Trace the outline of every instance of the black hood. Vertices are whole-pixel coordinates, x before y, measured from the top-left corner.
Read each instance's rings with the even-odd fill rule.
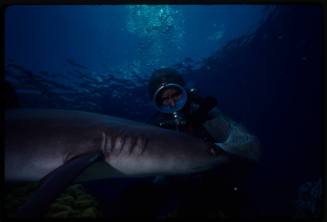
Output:
[[[150,78],[148,88],[150,97],[152,98],[157,89],[163,84],[166,83],[174,83],[179,85],[183,87],[185,84],[184,80],[180,74],[179,72],[174,69],[170,68],[160,68],[162,69],[158,69],[153,72]]]

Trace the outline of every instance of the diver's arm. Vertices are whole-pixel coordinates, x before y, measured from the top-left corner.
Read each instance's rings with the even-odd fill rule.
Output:
[[[260,146],[257,137],[251,134],[240,124],[230,119],[223,115],[219,109],[215,107],[215,108],[211,110],[209,114],[212,118],[204,123],[204,126],[210,134],[217,141],[216,145],[223,150],[228,153],[239,157],[245,159],[252,161],[257,162],[260,156]]]

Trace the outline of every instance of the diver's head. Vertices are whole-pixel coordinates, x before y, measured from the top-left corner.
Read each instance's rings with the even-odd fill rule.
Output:
[[[169,68],[162,68],[156,70],[153,72],[149,82],[149,94],[153,101],[155,106],[160,112],[169,113],[173,113],[178,111],[182,109],[186,103],[187,99],[187,94],[184,88],[185,83],[182,77],[175,69]]]

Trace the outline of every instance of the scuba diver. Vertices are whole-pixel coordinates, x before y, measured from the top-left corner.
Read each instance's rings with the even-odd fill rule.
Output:
[[[220,218],[237,218],[244,198],[244,193],[240,192],[239,187],[247,173],[255,166],[260,154],[258,139],[247,131],[244,127],[222,114],[218,107],[217,100],[213,97],[201,97],[198,89],[185,87],[185,82],[181,75],[174,69],[170,68],[162,68],[154,71],[150,78],[148,86],[150,96],[157,111],[147,122],[156,126],[189,134],[195,137],[198,137],[212,144],[214,148],[211,151],[228,157],[228,162],[217,170],[212,170],[209,172],[193,175],[179,176],[157,176],[153,182],[163,197],[156,199],[163,217],[167,217],[167,215],[176,214],[180,216],[198,216],[205,217],[209,215]]]
[[[256,162],[260,156],[258,139],[247,131],[241,124],[237,123],[226,116],[219,110],[217,100],[213,97],[201,97],[198,89],[193,87],[189,89],[185,87],[185,82],[181,75],[174,69],[170,68],[161,68],[153,72],[148,84],[150,97],[151,97],[154,105],[158,112],[146,122],[160,127],[183,132],[202,139],[214,144],[216,151],[231,154],[236,157],[249,160],[251,162]]]

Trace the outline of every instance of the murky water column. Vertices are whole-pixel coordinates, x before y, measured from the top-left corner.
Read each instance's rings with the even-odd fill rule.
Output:
[[[184,34],[183,24],[184,23],[182,14],[177,10],[173,10],[171,6],[157,5],[134,5],[132,6],[128,6],[128,11],[126,23],[126,27],[129,32],[135,34],[138,39],[138,57],[137,59],[140,64],[146,70],[172,65],[181,55],[182,49],[181,44]]]

